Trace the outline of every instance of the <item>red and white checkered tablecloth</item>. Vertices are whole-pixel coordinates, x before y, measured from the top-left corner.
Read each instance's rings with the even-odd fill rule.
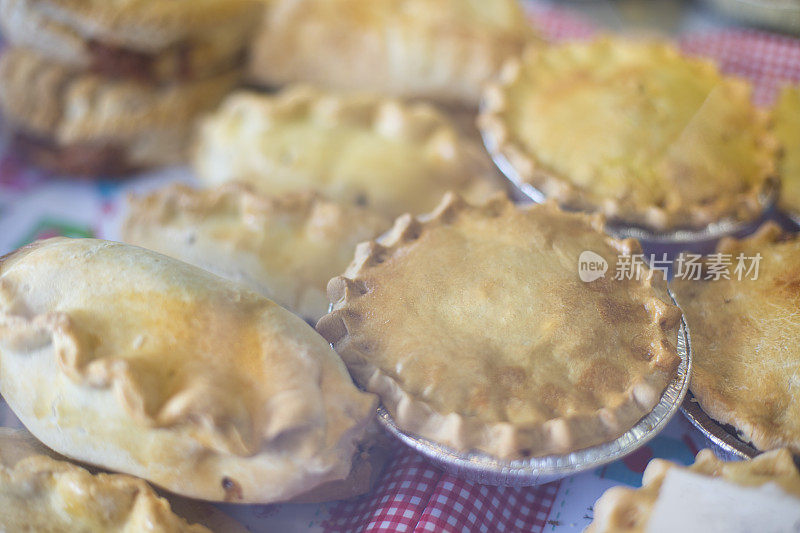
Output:
[[[446,474],[415,453],[397,443],[396,452],[372,493],[354,500],[323,505],[288,505],[224,507],[254,531],[394,532],[461,531],[510,532],[557,532],[580,531],[591,521],[591,505],[608,486],[640,484],[642,470],[651,457],[660,457],[689,464],[700,447],[707,445],[700,434],[678,415],[664,432],[635,454],[598,470],[534,488],[511,488],[483,486]],[[115,238],[119,204],[128,192],[142,190],[168,181],[192,179],[186,170],[164,170],[123,183],[86,183],[46,176],[19,163],[12,155],[0,160],[0,255],[41,236],[59,234]],[[717,60],[724,71],[749,78],[755,86],[754,100],[763,106],[770,103],[779,85],[800,80],[800,40],[751,30],[727,29],[679,37],[678,42],[688,52]],[[589,38],[597,32],[595,25],[575,14],[550,5],[531,5],[532,19],[552,41]],[[11,425],[18,423],[0,400],[0,424]]]

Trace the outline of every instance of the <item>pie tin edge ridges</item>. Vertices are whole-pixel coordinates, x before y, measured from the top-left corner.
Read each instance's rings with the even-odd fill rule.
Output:
[[[658,404],[630,429],[612,441],[561,455],[555,455],[511,461],[503,461],[479,452],[463,453],[430,440],[405,433],[395,424],[387,410],[381,405],[378,409],[378,421],[387,431],[406,445],[417,451],[448,472],[459,477],[482,484],[510,486],[535,486],[553,481],[598,467],[620,459],[639,449],[661,431],[677,412],[688,392],[691,369],[691,345],[688,327],[683,316],[678,334],[677,350],[680,360],[676,375],[664,391]]]
[[[744,460],[753,458],[760,453],[757,449],[743,441],[737,436],[733,434],[703,411],[693,395],[689,392],[680,409],[683,414],[695,428],[696,428],[721,452],[725,459],[731,459]]]
[[[768,180],[759,196],[762,206],[760,215],[750,220],[738,221],[729,219],[715,222],[699,230],[677,230],[669,232],[658,232],[635,226],[609,222],[605,225],[607,233],[616,238],[633,238],[645,242],[659,244],[695,244],[711,242],[726,236],[750,233],[760,225],[765,215],[776,204],[780,188],[778,180]],[[531,184],[524,181],[506,156],[499,151],[497,143],[490,132],[482,129],[480,132],[484,145],[495,165],[517,191],[534,203],[544,203],[548,195]]]

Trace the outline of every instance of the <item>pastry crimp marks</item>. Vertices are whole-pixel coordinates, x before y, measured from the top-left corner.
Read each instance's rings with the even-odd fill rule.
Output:
[[[565,272],[563,261],[577,261],[577,252],[563,239],[565,234],[582,236],[584,242],[603,242],[608,253],[630,253],[635,241],[616,241],[598,233],[599,218],[566,214],[551,205],[521,211],[507,200],[496,198],[477,208],[452,195],[448,195],[430,216],[414,218],[405,214],[389,233],[375,241],[359,245],[355,259],[343,276],[331,280],[328,288],[334,311],[319,321],[317,329],[332,343],[362,386],[378,394],[398,425],[403,429],[463,451],[478,450],[506,459],[562,453],[614,439],[652,409],[677,369],[676,345],[680,311],[670,304],[662,283],[646,278],[615,290],[611,279],[581,288],[575,271]],[[587,308],[597,305],[599,324],[556,326],[588,294]],[[617,322],[626,333],[616,339],[605,323]],[[503,232],[512,234],[500,248],[491,243],[504,239]],[[548,283],[544,282],[549,271],[558,274]],[[444,288],[444,278],[449,278],[455,288]],[[619,342],[618,350],[601,344]],[[492,257],[470,263],[478,255]],[[634,300],[625,300],[628,288]]]

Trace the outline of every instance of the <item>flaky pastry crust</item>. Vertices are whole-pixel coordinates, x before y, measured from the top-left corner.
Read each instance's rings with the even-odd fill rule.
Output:
[[[780,167],[781,182],[780,205],[781,209],[792,215],[796,220],[800,218],[800,86],[787,86],[782,90],[774,111],[775,133],[783,148],[783,155]]]
[[[168,501],[158,495],[144,481],[130,476],[100,473],[95,475],[76,465],[50,457],[46,449],[25,432],[0,428],[0,528],[4,531],[81,532],[98,532],[157,531],[161,533],[210,533],[209,529],[200,525],[191,525],[173,512]]]
[[[670,303],[663,280],[648,276],[644,267],[634,266],[642,280],[612,280],[619,254],[631,254],[639,248],[635,240],[615,240],[602,233],[602,221],[585,215],[565,213],[552,204],[521,209],[500,196],[481,206],[470,205],[449,193],[432,214],[417,218],[400,216],[392,230],[376,241],[361,244],[344,275],[331,280],[327,289],[334,310],[319,321],[316,329],[332,343],[361,387],[378,394],[400,428],[463,451],[479,450],[504,459],[561,454],[612,440],[630,428],[657,404],[666,385],[674,378],[679,360],[676,345],[681,311]],[[586,284],[577,277],[579,256],[582,250],[593,250],[609,261],[609,275]]]
[[[746,81],[722,76],[711,62],[684,56],[670,44],[609,38],[587,43],[575,42],[547,48],[533,48],[506,63],[497,82],[486,89],[479,124],[491,152],[508,160],[521,181],[528,183],[568,208],[604,213],[612,223],[636,226],[659,232],[683,229],[702,229],[712,223],[752,221],[762,213],[776,184],[778,145],[771,129],[768,113],[757,109],[750,101],[751,88]]]
[[[329,201],[313,193],[293,193],[272,197],[257,194],[241,184],[228,184],[217,188],[198,190],[182,185],[170,185],[145,196],[129,198],[129,212],[122,229],[123,240],[176,258],[246,285],[313,323],[328,311],[328,303],[325,289],[329,279],[347,267],[357,243],[373,238],[391,226],[391,220],[367,209]]]
[[[192,130],[193,121],[198,114],[215,106],[238,82],[239,72],[233,71],[201,81],[156,87],[128,81],[113,81],[97,75],[80,73],[51,61],[27,49],[11,48],[0,55],[0,108],[11,129],[50,141],[60,147],[85,144],[98,144],[124,148],[124,156],[132,166],[143,167],[181,162],[185,155],[185,147]]]
[[[375,95],[330,93],[304,86],[290,88],[274,96],[240,93],[229,97],[215,114],[204,121],[194,152],[193,163],[199,177],[207,186],[233,181],[244,181],[265,194],[280,194],[291,191],[315,190],[334,200],[365,206],[390,216],[397,216],[406,212],[418,214],[433,209],[446,190],[456,190],[475,200],[481,200],[502,187],[494,167],[481,146],[475,140],[462,137],[444,115],[428,104],[407,104]]]
[[[256,82],[270,86],[277,86],[299,82],[310,83],[332,89],[370,91],[406,98],[424,98],[476,107],[483,84],[495,74],[505,59],[520,52],[525,45],[539,41],[518,3],[512,0],[339,0],[277,0],[270,3],[252,48],[249,75]]]
[[[594,518],[585,533],[634,533],[646,531],[649,519],[658,498],[661,487],[668,471],[673,468],[685,468],[663,459],[652,459],[643,474],[643,486],[639,489],[623,487],[614,487],[606,491],[594,505]],[[800,497],[800,475],[789,451],[785,449],[771,451],[748,461],[725,462],[718,459],[710,449],[704,449],[699,452],[693,465],[686,469],[700,475],[723,479],[737,485],[756,487],[768,483],[775,483],[789,494]]]
[[[753,236],[744,240],[726,239],[719,244],[717,252],[727,256],[731,265],[731,279],[699,280],[676,279],[672,285],[692,333],[693,369],[690,388],[701,408],[710,416],[720,422],[734,426],[740,433],[740,437],[762,450],[787,447],[800,454],[800,396],[796,393],[800,371],[800,349],[797,343],[800,333],[798,314],[800,307],[800,238],[786,236],[775,223],[767,223]],[[760,253],[756,281],[745,271],[741,281],[734,273],[740,253],[744,258],[753,258]],[[755,261],[746,259],[745,267]]]
[[[0,264],[0,391],[17,416],[34,435],[51,448],[74,459],[145,478],[173,492],[195,498],[251,503],[289,500],[323,484],[348,477],[359,440],[374,417],[375,398],[356,389],[339,357],[306,323],[274,303],[240,285],[162,255],[136,247],[99,240],[61,238],[39,241],[8,256]]]

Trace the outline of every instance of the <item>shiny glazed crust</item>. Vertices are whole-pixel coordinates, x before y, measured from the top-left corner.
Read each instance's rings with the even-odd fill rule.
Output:
[[[79,73],[53,62],[30,50],[13,48],[0,55],[0,109],[12,129],[47,140],[60,147],[87,144],[100,144],[124,147],[125,158],[134,166],[148,166],[180,162],[184,159],[186,145],[195,117],[200,113],[215,106],[238,82],[239,73],[234,71],[202,81],[156,87],[133,82],[112,81],[96,75]]]
[[[273,195],[302,190],[315,190],[334,200],[368,207],[392,217],[408,212],[416,214],[431,210],[447,190],[455,190],[478,202],[504,186],[480,143],[462,136],[444,115],[428,104],[410,104],[379,96],[360,93],[330,93],[301,85],[271,96],[240,92],[227,98],[218,111],[203,122],[193,156],[193,164],[200,179],[209,186],[238,180],[250,184],[262,193]]]
[[[130,476],[100,473],[95,475],[76,465],[50,457],[48,451],[26,432],[0,428],[0,529],[7,531],[101,531],[115,532],[154,530],[165,533],[210,533],[210,530],[200,525],[189,525],[187,521],[173,513],[167,500],[159,496],[144,481]]]
[[[743,240],[725,239],[719,244],[718,253],[730,255],[732,273],[740,253],[749,258],[761,253],[757,280],[745,279],[741,281],[732,275],[730,280],[675,280],[672,285],[679,303],[684,311],[692,334],[693,364],[691,390],[703,410],[719,422],[733,425],[740,433],[741,439],[752,442],[760,451],[787,447],[800,454],[800,397],[796,394],[797,378],[800,373],[800,350],[796,341],[800,333],[797,315],[800,301],[800,239],[786,235],[773,223],[767,223],[754,236]]]
[[[348,478],[359,441],[374,417],[375,398],[355,388],[341,360],[306,323],[272,302],[238,285],[173,259],[137,247],[91,239],[58,239],[37,242],[6,257],[0,264],[0,392],[26,427],[49,447],[71,458],[145,478],[175,493],[201,499],[252,503],[290,500],[323,484]]]
[[[256,82],[270,86],[304,82],[334,89],[370,91],[406,98],[418,97],[476,107],[483,84],[493,76],[507,57],[519,53],[526,44],[539,41],[521,8],[515,0],[399,0],[278,0],[270,3],[252,49],[249,76]]]
[[[668,471],[673,468],[685,468],[663,459],[652,459],[643,474],[643,486],[639,489],[623,487],[614,487],[606,491],[594,505],[594,519],[587,529],[585,533],[643,533],[646,529],[652,511],[657,501],[662,484]],[[724,479],[734,484],[746,486],[758,486],[768,483],[776,483],[787,493],[800,497],[800,475],[789,451],[785,449],[771,451],[747,461],[724,462],[717,458],[711,450],[705,449],[699,452],[693,465],[687,468],[691,472],[706,476]]]
[[[485,90],[479,124],[491,153],[508,161],[521,181],[530,184],[568,208],[603,213],[615,224],[632,225],[659,232],[681,229],[702,229],[712,223],[750,221],[760,215],[777,182],[777,159],[779,146],[773,134],[768,114],[754,107],[750,101],[750,87],[745,81],[722,76],[711,62],[683,56],[671,44],[608,38],[589,43],[570,43],[547,48],[532,48],[506,63],[497,81]]]
[[[328,280],[346,268],[358,243],[373,238],[391,226],[391,220],[367,209],[329,201],[313,193],[293,193],[272,197],[258,195],[241,184],[228,184],[217,188],[198,190],[182,185],[171,185],[145,196],[129,199],[129,212],[122,229],[123,240],[176,258],[246,285],[313,323],[328,311],[325,289]]]
[[[354,260],[342,276],[332,279],[327,288],[334,310],[319,321],[317,329],[342,356],[358,384],[377,395],[402,429],[463,451],[478,450],[506,459],[565,453],[615,439],[654,407],[675,372],[679,360],[676,349],[680,311],[669,302],[663,281],[617,281],[609,279],[616,267],[618,254],[630,254],[639,248],[635,240],[618,241],[604,235],[600,219],[562,212],[553,204],[522,209],[499,197],[478,208],[449,193],[432,214],[417,218],[400,216],[392,230],[380,239],[359,245]],[[609,276],[586,284],[577,279],[578,247],[600,251],[609,261]]]

